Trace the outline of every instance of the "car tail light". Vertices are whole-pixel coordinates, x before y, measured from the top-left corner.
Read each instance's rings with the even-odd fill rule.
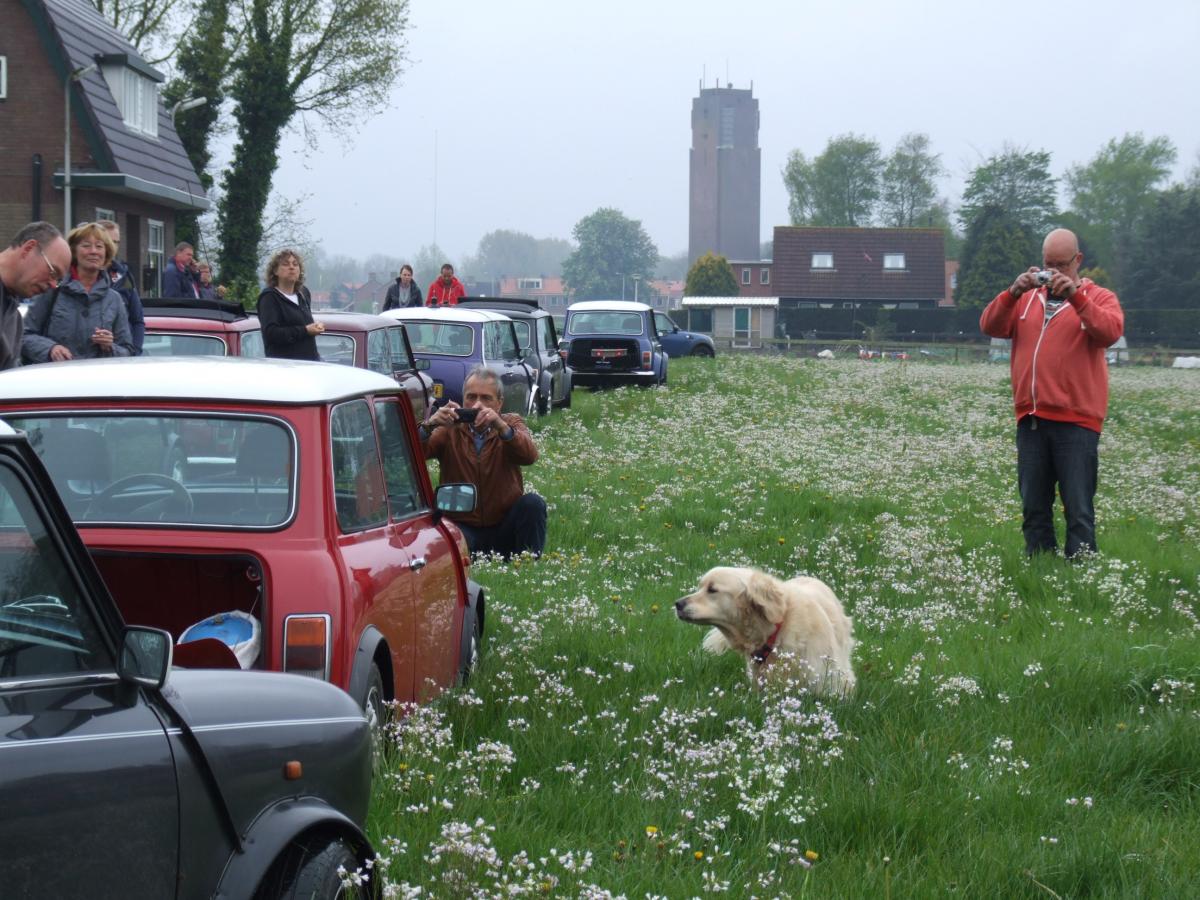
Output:
[[[564,362],[568,360],[570,343],[566,341],[560,341],[558,349],[558,353]]]
[[[652,351],[642,351],[642,366],[645,370],[651,368],[652,364]]]
[[[286,617],[284,628],[284,672],[328,680],[330,675],[330,616],[323,615],[299,615]]]

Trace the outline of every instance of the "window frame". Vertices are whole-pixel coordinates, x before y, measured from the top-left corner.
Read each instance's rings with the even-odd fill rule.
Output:
[[[908,271],[906,263],[906,254],[902,252],[893,252],[883,254],[882,269],[885,272],[904,272]],[[889,261],[895,261],[898,259],[900,265],[889,265]]]
[[[752,284],[752,271],[751,267],[743,267],[741,275],[741,285],[748,285]]]
[[[374,410],[373,406],[367,397],[359,396],[332,405],[329,410],[329,453],[331,481],[327,484],[332,493],[334,516],[340,535],[351,536],[386,527],[390,519],[390,511]],[[370,423],[371,450],[374,461],[373,465],[381,491],[383,518],[366,518],[351,525],[343,520],[342,512],[338,507],[338,483],[340,476],[336,443],[338,436],[335,432],[335,418],[343,411],[359,405],[366,410],[367,419]],[[350,473],[357,483],[359,475],[370,470],[364,467]],[[365,441],[366,437],[364,432],[358,437]]]
[[[760,276],[759,285],[770,285],[770,267],[760,267]]]
[[[835,258],[833,251],[814,251],[811,255],[810,269],[813,271],[836,271]],[[820,265],[825,259],[828,259],[828,265]]]

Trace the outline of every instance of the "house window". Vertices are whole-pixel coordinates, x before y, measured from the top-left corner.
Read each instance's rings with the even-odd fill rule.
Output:
[[[125,65],[119,64],[107,64],[102,67],[102,71],[127,128],[151,137],[158,137],[158,83]]]
[[[743,268],[741,275],[741,283],[744,285],[750,285],[752,279],[751,272],[751,268]]]
[[[7,99],[7,56],[0,56],[0,100]]]
[[[114,211],[112,210],[100,208],[96,208],[96,221],[109,221],[116,222],[116,216]]]
[[[906,270],[906,265],[905,254],[901,253],[889,253],[884,255],[883,264],[884,271],[902,271]]]
[[[518,290],[534,290],[538,291],[542,290],[542,278],[520,278],[518,281]]]
[[[143,290],[150,296],[157,297],[161,296],[161,280],[165,259],[164,249],[165,243],[165,230],[163,221],[148,220],[148,235],[147,262],[152,271],[152,275],[143,286]]]
[[[811,269],[830,270],[834,269],[834,261],[832,253],[812,253]]]
[[[770,281],[770,269],[765,267],[760,269],[760,285],[769,285]]]
[[[958,272],[953,272],[950,277],[950,284],[952,290],[956,290],[958,281]]]
[[[713,308],[690,308],[688,311],[688,323],[687,327],[689,330],[702,332],[708,334],[712,334],[713,328]]]

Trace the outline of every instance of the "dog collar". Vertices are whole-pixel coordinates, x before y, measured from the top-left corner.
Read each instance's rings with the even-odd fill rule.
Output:
[[[752,656],[756,663],[761,664],[765,663],[773,652],[775,643],[781,630],[783,623],[782,619],[776,627],[764,645],[754,652]]]

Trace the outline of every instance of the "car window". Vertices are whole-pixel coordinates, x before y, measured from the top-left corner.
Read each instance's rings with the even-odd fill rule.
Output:
[[[674,329],[674,322],[667,316],[660,313],[655,313],[654,316],[656,330],[660,334],[670,334]]]
[[[574,312],[570,321],[570,330],[573,335],[594,334],[616,334],[641,335],[643,330],[643,320],[641,314],[636,312],[601,311]]]
[[[367,366],[369,370],[392,376],[393,372],[388,337],[381,328],[367,333]]]
[[[331,415],[331,428],[333,471],[333,487],[337,517],[343,532],[353,532],[386,524],[388,514],[383,475],[377,447],[372,414],[366,400],[356,400],[336,406]]]
[[[494,321],[484,323],[485,353],[485,358],[492,361],[509,360],[517,358],[519,353],[514,331],[511,322],[498,322]]]
[[[226,343],[221,337],[157,333],[149,333],[144,337],[143,354],[149,356],[224,356],[229,352]]]
[[[531,332],[530,325],[528,320],[518,320],[514,319],[513,324],[517,337],[517,341],[520,347],[533,347],[533,342],[531,336]]]
[[[355,343],[353,338],[347,335],[335,334],[327,332],[316,336],[316,345],[321,361],[349,366],[355,366]]]
[[[545,316],[536,320],[541,342],[541,351],[554,351],[557,347],[558,341],[554,326],[552,316]]]
[[[75,523],[82,524],[109,522],[157,527],[184,525],[277,526],[289,520],[294,503],[295,448],[289,429],[276,420],[231,416],[116,415],[99,412],[85,415],[10,418],[9,423],[25,431],[34,450],[39,454]]]
[[[251,330],[243,333],[241,337],[239,355],[251,358],[265,358],[265,347],[263,342],[261,330]]]
[[[397,399],[377,400],[375,406],[379,436],[383,457],[383,468],[387,495],[393,518],[403,518],[428,508],[423,501],[415,469],[415,456],[410,446],[407,433]]]
[[[397,368],[413,368],[414,364],[405,343],[405,331],[403,326],[388,327],[387,332],[389,337],[391,357],[393,366]]]
[[[415,352],[467,357],[473,355],[474,333],[470,325],[443,323],[420,322],[407,325],[409,338]]]
[[[104,645],[90,611],[81,600],[76,586],[68,574],[69,568],[20,475],[6,464],[0,464],[0,681],[113,669],[112,659]]]

